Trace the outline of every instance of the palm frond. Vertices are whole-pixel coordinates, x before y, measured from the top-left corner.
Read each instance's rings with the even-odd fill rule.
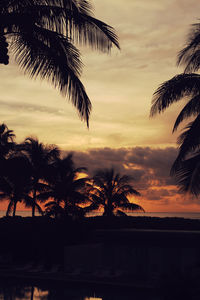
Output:
[[[199,94],[200,86],[200,75],[192,73],[191,74],[187,74],[183,73],[176,76],[160,85],[160,86],[153,95],[152,104],[150,115],[152,117],[156,114],[162,112],[173,103],[177,102],[178,101],[182,98],[184,97],[191,96],[193,97]]]
[[[73,41],[84,45],[88,45],[97,50],[105,52],[109,52],[114,44],[120,50],[118,39],[114,29],[112,27],[88,14],[78,11],[72,10],[66,10],[66,16],[68,24],[67,24],[69,29],[67,34]]]
[[[32,206],[35,205],[35,202],[33,198],[27,194],[25,195],[23,195],[23,202],[25,206],[25,207],[30,208],[34,207]]]
[[[85,120],[88,125],[91,108],[91,103],[85,91],[85,89],[79,78],[81,70],[81,63],[78,50],[63,36],[52,31],[34,26],[34,33],[30,34],[29,32],[23,33],[19,35],[15,35],[10,48],[14,51],[16,60],[26,73],[33,77],[39,76],[43,79],[49,80],[54,86],[59,88],[60,91],[64,96],[67,95],[77,109],[81,118]]]
[[[39,214],[43,215],[44,213],[42,209],[38,203],[35,203],[35,207],[39,213]]]
[[[69,200],[69,197],[67,202],[67,199],[66,201],[64,200],[66,204],[67,206],[69,201],[72,204],[84,204],[86,202],[86,198],[84,194],[77,191],[73,191]]]
[[[58,205],[56,201],[50,201],[46,203],[45,204],[45,209],[46,207],[57,206]]]
[[[186,160],[182,161],[180,167],[176,170],[175,177],[176,180],[181,192],[188,193],[195,195],[197,197],[200,193],[200,156],[199,152],[198,152],[194,154],[194,156]]]
[[[179,52],[178,57],[177,64],[180,65],[184,65],[185,67],[185,72],[191,72],[199,70],[200,64],[200,49],[199,51],[200,43],[200,23],[195,23],[197,24],[193,24],[188,36],[186,46]]]
[[[5,2],[4,12],[2,15],[2,22],[9,31],[15,28],[12,24],[17,24],[20,29],[25,27],[25,24],[33,23],[38,24],[44,28],[52,30],[65,35],[76,42],[87,44],[99,50],[106,52],[110,50],[114,44],[119,49],[119,44],[117,36],[113,28],[100,20],[94,18],[93,13],[93,8],[90,2],[85,0],[73,1],[38,1],[24,1],[23,5],[20,1],[13,1],[13,5],[7,6]]]
[[[96,211],[98,210],[100,206],[98,206],[100,205],[94,202],[92,203],[88,206],[84,207],[83,209],[85,213]]]
[[[145,212],[145,211],[140,205],[133,203],[127,202],[129,203],[121,203],[119,207],[122,209],[136,211],[141,211]]]
[[[49,192],[42,192],[37,195],[37,199],[38,201],[43,202],[49,199],[50,197],[51,199],[54,195],[55,194],[51,191],[47,191]]]
[[[92,194],[91,192],[90,197],[90,198],[92,202],[93,203],[94,203],[99,206],[102,205],[106,204],[105,203],[105,197],[103,192],[99,192],[98,194]]]
[[[127,214],[121,210],[117,209],[115,212],[116,215],[119,216],[123,216],[121,217],[127,216]]]
[[[195,116],[200,113],[200,94],[198,94],[192,98],[184,107],[178,116],[176,120],[174,125],[173,132],[177,129],[180,123],[187,118],[192,117],[190,116]]]
[[[200,134],[199,136],[200,128],[200,113],[193,122],[189,123],[189,125],[187,126],[185,131],[180,135],[178,139],[178,143],[180,144],[179,151],[178,155],[172,167],[171,172],[172,176],[179,168],[180,166],[180,164],[190,152],[197,150],[200,146]]]
[[[118,190],[117,188],[117,193],[120,194],[126,195],[126,196],[130,195],[134,195],[138,196],[142,195],[130,185],[125,185],[121,186]]]
[[[128,175],[125,175],[121,176],[118,174],[119,175],[116,181],[116,183],[119,188],[129,184],[133,179],[133,177]]]

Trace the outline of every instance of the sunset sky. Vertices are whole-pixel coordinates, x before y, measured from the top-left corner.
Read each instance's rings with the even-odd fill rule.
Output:
[[[172,135],[172,125],[183,103],[172,106],[167,112],[153,119],[149,118],[152,94],[161,83],[182,72],[182,68],[176,66],[176,55],[183,47],[191,24],[198,21],[200,8],[200,4],[195,0],[93,0],[95,11],[95,16],[115,28],[119,38],[121,50],[113,49],[110,55],[95,52],[88,48],[81,47],[82,57],[84,65],[82,79],[93,106],[89,131],[83,122],[79,119],[76,111],[70,103],[60,95],[58,91],[45,82],[31,80],[23,75],[23,73],[13,61],[7,66],[0,65],[0,123],[5,122],[10,129],[14,130],[18,142],[31,135],[37,136],[43,143],[56,144],[64,151],[74,151],[74,157],[78,166],[88,166],[90,174],[99,167],[115,166],[120,172],[134,175],[134,187],[141,192],[142,198],[135,200],[142,205],[146,211],[200,211],[200,200],[179,194],[173,180],[169,175],[170,167],[177,154],[176,145],[177,135]]]

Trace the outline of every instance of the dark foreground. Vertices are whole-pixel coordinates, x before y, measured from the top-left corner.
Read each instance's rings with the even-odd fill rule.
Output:
[[[57,220],[39,217],[33,218],[4,218],[0,219],[0,239],[1,243],[0,254],[0,279],[3,287],[9,282],[12,286],[37,286],[44,290],[55,285],[55,290],[51,294],[58,290],[66,293],[87,288],[92,293],[86,294],[81,298],[71,296],[71,299],[84,299],[94,292],[110,290],[116,291],[112,295],[103,293],[103,298],[99,295],[100,299],[133,299],[133,292],[135,300],[142,299],[187,299],[194,299],[199,292],[200,258],[200,221],[175,218],[125,217],[108,219],[104,217],[89,218],[81,220]],[[124,297],[119,296],[116,290],[123,291],[122,295],[128,294]],[[63,299],[67,297],[57,297],[44,299]],[[173,288],[173,295],[169,292]]]
[[[0,251],[0,265],[8,264],[10,261],[19,262],[30,261],[35,262],[42,261],[48,269],[53,263],[59,263],[63,266],[63,250],[65,246],[72,245],[85,244],[95,242],[99,242],[103,239],[106,238],[110,239],[110,233],[108,238],[107,235],[108,230],[113,230],[113,239],[117,239],[120,245],[120,238],[124,239],[124,232],[121,236],[117,230],[130,229],[164,230],[181,231],[200,231],[200,220],[176,218],[164,218],[142,217],[116,217],[112,218],[100,217],[87,218],[74,221],[70,219],[62,220],[56,220],[51,218],[41,217],[37,217],[33,218],[29,217],[14,217],[5,217],[0,219],[0,240],[1,244]],[[133,238],[129,234],[125,239],[132,240]],[[136,237],[140,239],[140,235],[139,231]]]

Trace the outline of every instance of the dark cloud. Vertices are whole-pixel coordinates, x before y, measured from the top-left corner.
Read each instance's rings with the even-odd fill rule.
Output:
[[[85,152],[79,151],[74,152],[74,160],[77,166],[84,166],[88,168],[89,176],[92,176],[97,169],[113,167],[122,174],[130,175],[134,178],[133,183],[134,188],[141,192],[142,197],[138,199],[133,199],[135,200],[146,209],[147,206],[151,210],[157,210],[158,208],[162,210],[175,209],[176,211],[188,209],[189,206],[193,210],[199,207],[199,200],[189,195],[185,195],[179,192],[174,180],[169,174],[171,166],[177,155],[177,149],[173,147],[162,148],[140,147],[134,147],[130,148],[122,148],[118,149],[106,148],[92,149]]]
[[[109,148],[97,149],[88,150],[87,152],[74,152],[74,158],[78,165],[85,165],[88,169],[91,175],[96,169],[101,168],[114,167],[119,171],[123,173],[127,173],[133,176],[137,182],[145,178],[145,182],[140,184],[145,186],[148,184],[147,181],[158,181],[157,185],[171,185],[173,181],[172,180],[169,175],[171,166],[176,157],[177,153],[176,148],[170,147],[163,149],[153,149],[149,147],[136,147],[132,148],[127,148],[113,149]]]
[[[142,196],[149,200],[160,201],[164,201],[165,205],[174,195],[180,196],[178,192],[173,179],[169,175],[171,166],[177,155],[177,149],[173,147],[169,147],[164,149],[155,149],[148,147],[135,147],[133,148],[126,148],[114,149],[108,148],[96,149],[92,149],[85,152],[78,151],[74,153],[74,159],[77,166],[84,166],[88,168],[89,175],[92,176],[97,169],[113,167],[122,174],[130,175],[134,178],[133,183],[134,187],[141,192]]]

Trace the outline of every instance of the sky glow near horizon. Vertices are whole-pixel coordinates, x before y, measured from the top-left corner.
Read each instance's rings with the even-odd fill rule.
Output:
[[[56,144],[64,151],[73,151],[76,162],[81,166],[89,166],[91,174],[94,169],[104,166],[114,166],[122,173],[128,173],[135,177],[134,187],[142,193],[142,198],[135,200],[148,211],[200,211],[200,206],[197,200],[179,194],[173,180],[169,176],[170,167],[176,155],[176,135],[171,134],[173,124],[178,112],[183,105],[183,101],[173,106],[163,114],[152,119],[148,119],[151,105],[152,94],[161,83],[182,72],[182,68],[176,66],[176,54],[182,49],[191,24],[197,22],[199,17],[198,13],[200,6],[196,0],[108,0],[93,0],[95,11],[95,16],[115,28],[119,38],[121,50],[113,49],[110,55],[96,52],[81,46],[82,57],[84,65],[82,79],[93,106],[90,122],[90,129],[88,130],[85,123],[81,122],[76,111],[68,101],[59,95],[59,92],[52,87],[48,83],[29,79],[13,62],[7,66],[0,65],[0,86],[1,90],[0,101],[0,120],[16,133],[18,143],[28,136],[37,136],[43,143]]]

